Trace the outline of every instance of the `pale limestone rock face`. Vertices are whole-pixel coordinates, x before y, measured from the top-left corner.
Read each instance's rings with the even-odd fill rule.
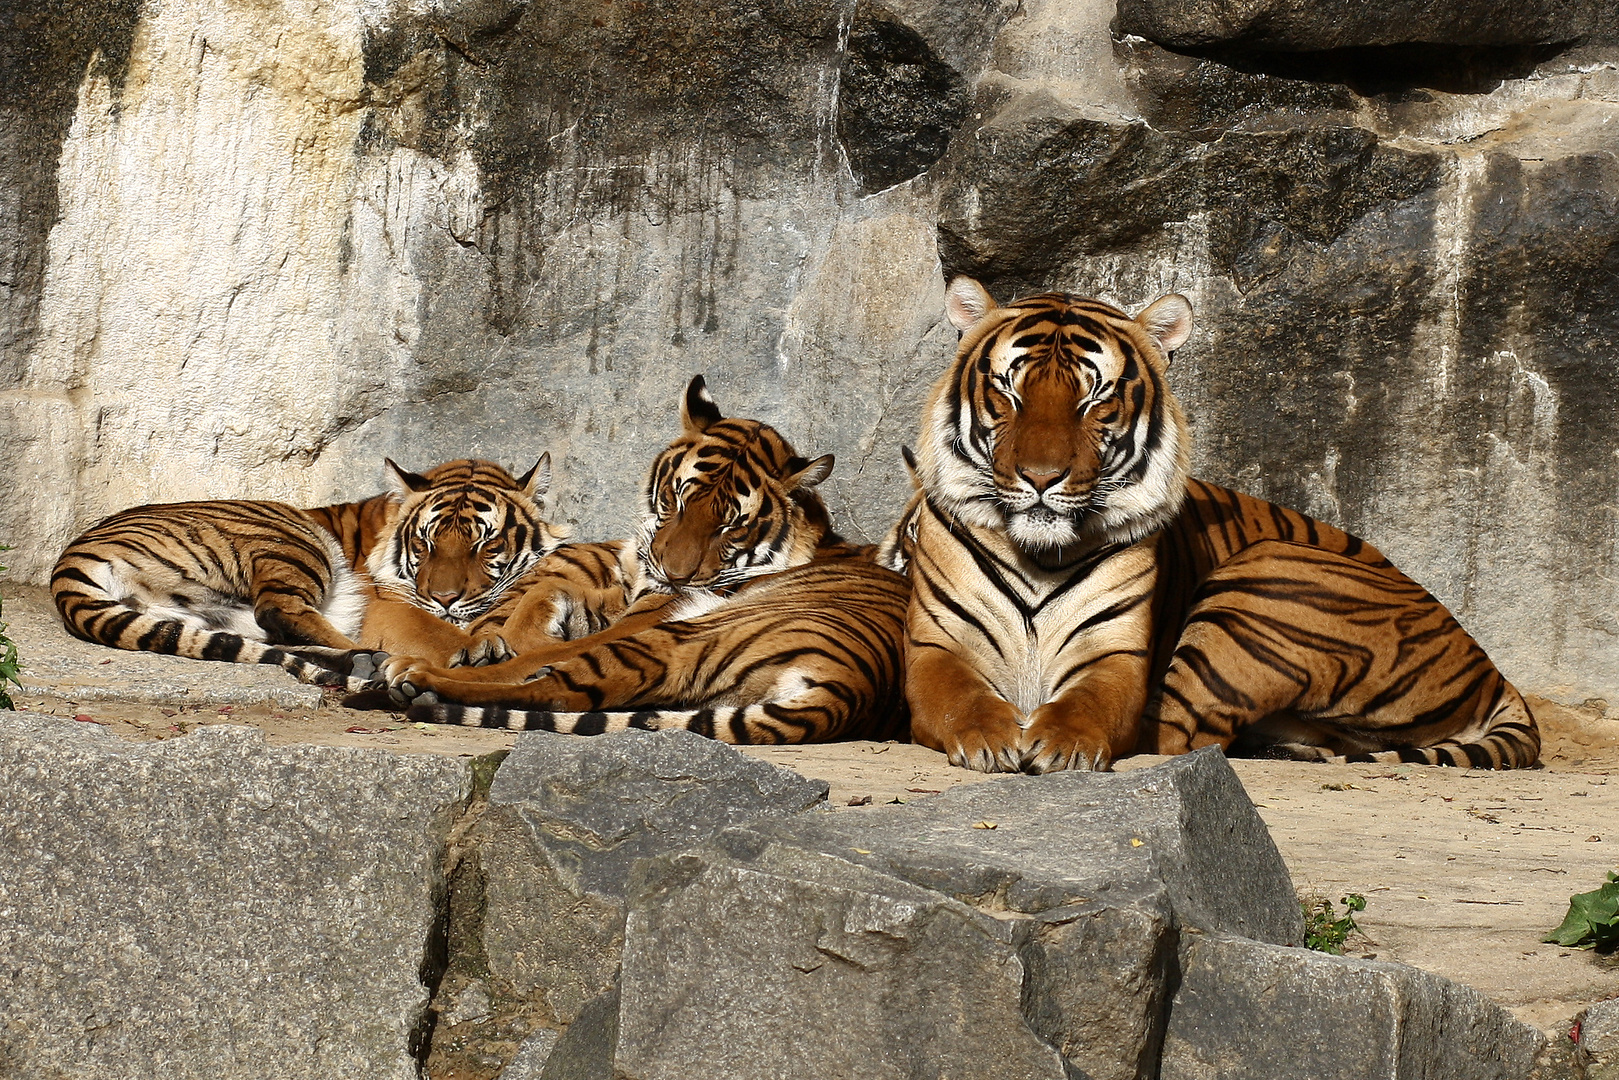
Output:
[[[141,501],[249,495],[315,503],[378,491],[384,454],[413,469],[472,454],[525,470],[545,450],[556,461],[556,513],[584,539],[626,534],[647,461],[676,431],[680,389],[703,372],[723,411],[773,422],[805,453],[838,455],[824,493],[847,534],[876,540],[910,493],[897,446],[914,439],[920,401],[955,345],[940,304],[947,276],[972,273],[1001,298],[1055,286],[1139,308],[1168,290],[1191,297],[1200,329],[1176,357],[1172,378],[1193,419],[1198,474],[1313,513],[1368,538],[1442,598],[1524,688],[1572,700],[1619,695],[1618,457],[1619,249],[1619,21],[1580,8],[1583,43],[1383,50],[1306,54],[1224,40],[1206,57],[1119,33],[1112,3],[821,0],[576,6],[507,0],[242,4],[84,1],[84,11],[0,43],[0,73],[50,92],[1,106],[0,241],[5,325],[0,337],[0,533],[18,577],[41,580],[65,541],[101,514]]]
[[[350,147],[358,131],[362,68],[358,21],[326,4],[215,5],[178,3],[154,8],[139,25],[121,93],[100,77],[86,78],[58,169],[59,220],[52,231],[40,311],[40,336],[27,367],[33,406],[76,418],[81,456],[75,489],[39,491],[72,507],[52,512],[19,568],[37,574],[51,553],[88,521],[129,503],[243,494],[307,500],[315,479],[306,468],[342,414],[360,407],[375,381],[345,370],[338,255],[356,179]]]

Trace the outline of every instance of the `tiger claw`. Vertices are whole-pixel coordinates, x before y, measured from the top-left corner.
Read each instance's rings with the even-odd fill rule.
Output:
[[[476,666],[486,666],[502,662],[516,655],[502,637],[497,635],[480,639],[472,645],[457,651],[449,660],[446,666],[451,667]]]

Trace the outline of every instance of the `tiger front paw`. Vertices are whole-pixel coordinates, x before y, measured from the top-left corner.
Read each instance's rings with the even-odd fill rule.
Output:
[[[349,676],[369,683],[382,681],[380,673],[382,667],[389,659],[389,653],[380,651],[359,650],[349,654]]]
[[[439,697],[429,688],[432,675],[428,665],[421,659],[408,656],[391,656],[384,661],[379,676],[387,685],[389,698],[399,706],[428,705],[438,703]]]
[[[964,703],[936,718],[913,719],[913,740],[946,754],[950,764],[982,772],[1017,772],[1020,767],[1020,739],[1022,732],[1015,708],[1000,699],[987,698],[980,701]]]
[[[503,637],[498,634],[480,638],[473,644],[456,652],[448,661],[447,667],[481,667],[503,662],[512,659],[516,654]]]
[[[1019,768],[1026,773],[1039,774],[1062,770],[1107,771],[1111,769],[1114,756],[1110,740],[1096,725],[1074,717],[1070,711],[1052,707],[1057,703],[1051,703],[1035,711],[1027,728],[1021,732],[1019,751]]]

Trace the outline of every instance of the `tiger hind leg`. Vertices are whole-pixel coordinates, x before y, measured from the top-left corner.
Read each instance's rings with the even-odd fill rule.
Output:
[[[1248,548],[1213,572],[1201,587],[1143,729],[1142,750],[1177,754],[1206,745],[1249,748],[1260,742],[1287,756],[1350,762],[1410,762],[1484,768],[1525,768],[1538,760],[1539,735],[1522,698],[1437,600],[1392,568],[1369,566],[1323,550],[1285,542],[1265,542]]]
[[[1348,754],[1343,758],[1348,762],[1410,763],[1485,769],[1518,769],[1534,767],[1539,761],[1541,742],[1537,725],[1522,696],[1513,685],[1502,678],[1496,700],[1485,721],[1481,732],[1466,738],[1453,737],[1428,745],[1405,747],[1386,751]]]
[[[1345,746],[1328,736],[1319,742],[1276,741],[1272,742],[1241,740],[1231,748],[1234,755],[1267,757],[1340,764],[1413,764],[1497,770],[1531,768],[1539,762],[1540,740],[1538,729],[1520,693],[1509,682],[1501,681],[1502,692],[1481,733],[1470,737],[1452,737],[1429,745],[1405,746],[1382,750]]]

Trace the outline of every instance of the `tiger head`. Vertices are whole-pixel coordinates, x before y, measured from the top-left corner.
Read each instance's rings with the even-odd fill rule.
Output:
[[[977,281],[958,276],[947,289],[947,314],[962,336],[954,362],[935,387],[924,415],[919,458],[919,479],[931,503],[969,525],[1000,530],[1038,562],[1058,558],[1074,544],[1131,543],[1164,526],[1179,508],[1188,474],[1189,444],[1186,420],[1165,379],[1171,353],[1185,341],[1192,328],[1191,304],[1178,293],[1159,298],[1134,319],[1108,304],[1063,293],[1037,294],[1001,308]]]
[[[637,542],[641,561],[654,583],[670,591],[725,590],[753,577],[777,572],[812,561],[818,547],[834,537],[825,505],[812,489],[830,474],[835,460],[830,454],[811,460],[801,457],[775,429],[759,421],[723,418],[700,375],[690,382],[682,402],[682,434],[653,461],[645,489],[645,515]]]
[[[567,530],[545,521],[546,495],[550,486],[550,459],[547,453],[525,475],[514,478],[505,468],[488,461],[466,459],[442,464],[421,474],[410,472],[386,460],[402,498],[392,526],[370,554],[368,568],[383,594],[406,601],[462,627],[487,610],[532,566],[566,540]]]

